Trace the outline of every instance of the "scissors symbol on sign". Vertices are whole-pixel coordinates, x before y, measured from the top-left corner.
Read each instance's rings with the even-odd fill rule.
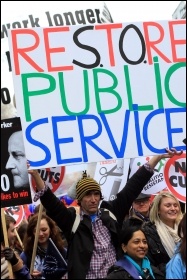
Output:
[[[122,173],[117,172],[113,172],[117,167],[117,165],[116,165],[108,171],[107,172],[107,168],[105,167],[101,167],[99,171],[100,174],[103,175],[100,180],[99,183],[101,185],[103,185],[106,181],[108,176],[121,176],[124,174]]]

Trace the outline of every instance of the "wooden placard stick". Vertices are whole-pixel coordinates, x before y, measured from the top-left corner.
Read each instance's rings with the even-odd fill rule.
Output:
[[[4,209],[5,208],[1,208],[1,213],[2,227],[4,239],[4,243],[5,247],[9,247],[8,236],[7,234],[6,223]],[[10,262],[8,260],[8,265],[9,277],[10,279],[14,279],[13,276],[12,266]]]
[[[39,233],[40,227],[40,223],[43,210],[43,206],[44,205],[40,204],[38,215],[37,225],[36,226],[36,230],[34,244],[32,256],[30,270],[30,274],[32,275],[34,267],[34,264],[36,253],[38,242]]]
[[[19,242],[23,250],[24,250],[24,247],[19,235],[16,228],[15,227],[14,231]]]

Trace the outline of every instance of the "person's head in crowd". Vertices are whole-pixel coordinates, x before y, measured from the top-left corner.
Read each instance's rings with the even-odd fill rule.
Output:
[[[2,217],[1,220],[1,279],[31,279],[30,272],[29,274],[29,269],[24,265],[18,253],[15,249],[15,243],[16,237],[15,228],[16,222],[14,218],[12,216],[5,214],[5,220],[7,232],[7,235],[9,246],[6,246],[6,240],[3,233],[2,224]],[[5,266],[5,264],[9,264],[5,272],[4,270],[5,268],[6,267],[2,267],[2,261],[4,261],[4,262],[3,266]],[[9,262],[5,262],[5,260],[7,261]]]
[[[131,228],[142,229],[142,220],[140,219],[135,218],[137,217],[129,217],[128,219],[124,220],[119,236],[119,240],[121,245],[123,242],[124,236],[124,232],[127,230],[125,229]]]
[[[97,213],[100,202],[103,199],[100,186],[97,182],[97,181],[92,178],[88,177],[86,171],[84,171],[82,177],[78,182],[76,185],[76,198],[78,202],[78,205],[81,206],[81,207],[86,214],[93,214]]]
[[[129,219],[123,223],[123,227],[120,233],[119,238],[119,242],[120,242],[123,254],[119,261],[109,268],[108,273],[107,279],[140,279],[138,278],[145,279],[152,279],[157,278],[157,273],[161,272],[156,272],[154,267],[152,267],[150,262],[146,255],[148,251],[148,245],[146,237],[141,227],[142,223],[139,219]],[[162,279],[164,278],[159,278]]]
[[[158,222],[161,220],[163,223],[172,228],[174,228],[174,225],[179,223],[180,219],[181,219],[182,215],[180,204],[176,197],[172,194],[173,193],[163,191],[156,195],[153,201],[152,206],[150,212],[150,218],[151,222]]]
[[[149,216],[150,222],[141,224],[142,226],[147,238],[149,246],[148,253],[147,255],[151,261],[152,264],[157,267],[165,274],[166,272],[166,264],[170,261],[174,254],[176,246],[180,243],[180,238],[178,234],[178,226],[180,221],[182,217],[182,214],[179,201],[177,199],[173,194],[167,191],[162,191],[154,197],[151,207]]]
[[[178,229],[178,234],[181,239],[179,247],[179,249],[183,263],[186,264],[186,213],[184,213],[182,218],[179,224]]]
[[[59,228],[60,233],[63,241],[64,242],[64,246],[67,247],[67,242],[61,229]],[[34,208],[34,214],[32,215],[39,213],[40,204],[38,205]],[[47,216],[46,210],[43,206],[42,212],[44,212]]]
[[[134,210],[135,214],[139,215],[139,214],[143,216],[144,217],[149,217],[149,215],[151,203],[150,199],[151,195],[147,194],[141,193],[139,195],[134,201],[132,205],[132,207]]]
[[[49,237],[51,238],[59,250],[64,246],[64,245],[59,229],[54,221],[43,212],[41,216],[40,226],[38,240],[38,246],[41,248],[46,249],[48,245]],[[24,252],[30,256],[32,256],[34,241],[36,232],[36,228],[38,219],[38,213],[32,216],[28,222],[27,231],[24,237],[23,243],[24,247]]]
[[[136,262],[140,265],[141,265],[142,260],[146,255],[148,250],[148,246],[146,238],[143,231],[142,230],[140,225],[136,224],[130,224],[130,225],[123,227],[122,231],[121,231],[119,239],[120,239],[121,246],[124,253],[124,254],[129,256]]]
[[[9,137],[8,144],[8,149],[9,157],[5,167],[6,169],[11,171],[13,178],[14,187],[18,189],[24,187],[29,187],[29,178],[27,168],[27,161],[25,153],[23,138],[22,131],[16,131]]]
[[[23,241],[25,235],[27,230],[28,224],[28,223],[24,221],[24,222],[20,224],[17,230],[18,233],[21,240]]]
[[[10,247],[14,247],[16,238],[15,229],[16,221],[12,216],[5,214],[5,219],[7,234],[9,245]],[[4,237],[3,233],[2,226],[1,227],[1,242],[4,246]],[[1,225],[2,225],[2,219],[1,221]]]

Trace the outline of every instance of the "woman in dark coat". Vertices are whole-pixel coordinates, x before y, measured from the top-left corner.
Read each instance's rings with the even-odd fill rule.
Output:
[[[120,239],[121,247],[123,251],[123,257],[118,261],[108,270],[108,274],[106,279],[164,279],[164,275],[155,267],[151,266],[150,262],[146,255],[148,251],[148,246],[146,238],[144,233],[141,228],[141,224],[131,224],[128,220],[124,226],[122,231],[120,235]]]

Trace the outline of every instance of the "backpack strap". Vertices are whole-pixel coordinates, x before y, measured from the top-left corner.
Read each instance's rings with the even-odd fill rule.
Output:
[[[72,229],[72,233],[75,233],[80,223],[80,214],[77,214],[76,212],[76,216]]]
[[[121,259],[115,263],[116,266],[120,266],[121,267],[129,273],[133,278],[134,279],[139,279],[139,275],[137,270],[128,260],[124,258],[125,259]]]
[[[80,215],[77,211],[76,216],[72,229],[72,233],[74,233],[74,235],[80,223]],[[110,212],[109,213],[109,216],[116,221],[117,221],[117,220],[115,216],[112,212],[105,208],[101,208],[101,210],[106,211]]]
[[[117,219],[113,213],[107,209],[105,208],[103,208],[104,211],[108,211],[109,212],[109,216],[116,221],[117,221]],[[102,208],[101,207],[101,209],[102,209]]]

